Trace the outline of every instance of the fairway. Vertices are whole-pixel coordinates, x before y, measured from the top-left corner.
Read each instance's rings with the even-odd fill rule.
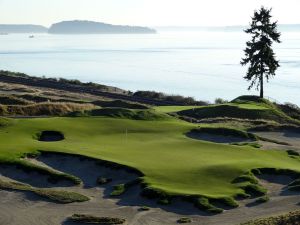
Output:
[[[288,169],[300,172],[299,159],[293,159],[284,151],[265,151],[246,146],[242,147],[207,142],[190,139],[184,135],[197,126],[175,119],[170,119],[155,121],[142,121],[101,117],[89,117],[85,118],[58,118],[24,119],[14,120],[12,124],[0,128],[0,161],[17,161],[24,153],[34,152],[39,150],[72,153],[93,157],[117,163],[135,168],[144,174],[143,180],[150,186],[174,195],[193,195],[214,198],[232,197],[245,192],[238,185],[231,183],[234,179],[252,169],[259,168],[271,168]],[[46,130],[60,131],[64,134],[65,140],[57,142],[39,142],[36,138],[37,133]]]

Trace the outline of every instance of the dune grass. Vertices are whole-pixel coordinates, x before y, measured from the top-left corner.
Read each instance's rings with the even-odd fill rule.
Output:
[[[40,150],[83,155],[117,163],[137,169],[144,175],[142,179],[143,184],[156,190],[160,190],[170,196],[178,195],[185,196],[204,197],[210,199],[221,199],[243,195],[245,196],[248,189],[254,188],[231,182],[236,178],[255,168],[268,168],[287,169],[293,171],[300,172],[299,159],[291,158],[285,151],[261,151],[252,147],[217,144],[190,139],[184,135],[197,126],[172,118],[156,120],[135,120],[100,117],[84,117],[68,118],[59,118],[21,119],[15,119],[13,125],[0,127],[0,161],[4,162],[15,161],[26,153],[32,153]],[[61,131],[66,136],[64,141],[48,143],[37,141],[33,136],[44,130],[52,130]]]
[[[77,111],[89,110],[95,108],[95,106],[91,104],[66,103],[54,103],[48,102],[50,103],[36,103],[28,105],[0,105],[0,115],[3,116],[62,116],[72,112]]]
[[[109,217],[98,217],[90,215],[80,214],[75,214],[68,218],[68,220],[76,223],[87,224],[97,224],[110,225],[123,224],[127,221],[125,219]]]
[[[179,219],[178,218],[177,223],[181,224],[186,223],[190,223],[193,221],[189,218],[187,217],[183,217]]]
[[[100,116],[102,116],[115,118],[119,118],[137,120],[165,120],[171,117],[163,113],[157,112],[153,110],[128,109],[124,108],[113,107],[111,108],[103,108],[90,110],[78,111],[73,112],[69,114],[69,116],[78,117]]]
[[[240,224],[243,225],[299,225],[300,223],[300,211],[294,211],[296,212],[291,212],[284,215],[275,216],[263,219],[259,219],[250,221],[245,223]]]
[[[8,181],[0,180],[0,189],[10,190],[21,191],[31,192],[39,196],[46,198],[55,202],[66,204],[66,203],[81,202],[87,201],[90,199],[89,198],[83,195],[73,192],[58,190],[43,188],[36,188],[29,185],[17,182]]]

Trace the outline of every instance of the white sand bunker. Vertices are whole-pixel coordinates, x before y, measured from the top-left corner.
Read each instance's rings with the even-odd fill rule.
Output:
[[[61,141],[65,139],[64,135],[62,135],[64,134],[58,131],[42,131],[40,135],[38,140],[40,141],[47,142],[52,142]]]
[[[250,138],[240,136],[236,136],[223,134],[215,134],[207,132],[192,131],[188,133],[187,132],[186,136],[193,139],[207,141],[211,142],[228,144],[232,143],[247,142],[251,142],[255,141]]]

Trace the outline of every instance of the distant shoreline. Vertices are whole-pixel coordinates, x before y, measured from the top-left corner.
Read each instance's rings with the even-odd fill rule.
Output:
[[[0,34],[29,33],[39,33],[60,34],[70,34],[74,35],[89,34],[155,34],[156,30],[151,28],[138,26],[131,26],[115,25],[97,22],[91,21],[83,21],[76,20],[72,21],[65,21],[53,24],[48,28],[44,26],[39,25],[23,24],[0,24]]]

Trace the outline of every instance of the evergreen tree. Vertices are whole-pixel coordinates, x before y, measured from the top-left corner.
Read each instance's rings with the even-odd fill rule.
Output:
[[[279,66],[279,61],[276,60],[275,54],[272,48],[273,42],[280,43],[280,38],[281,34],[277,30],[277,22],[271,22],[271,13],[272,9],[268,9],[261,7],[260,11],[255,11],[250,26],[250,28],[245,30],[245,32],[252,35],[252,39],[246,43],[245,55],[240,64],[244,66],[249,64],[248,70],[245,79],[252,82],[251,83],[248,89],[249,90],[256,85],[257,91],[260,87],[260,97],[263,98],[264,96],[264,77],[268,82],[271,77],[275,76],[275,72]]]

